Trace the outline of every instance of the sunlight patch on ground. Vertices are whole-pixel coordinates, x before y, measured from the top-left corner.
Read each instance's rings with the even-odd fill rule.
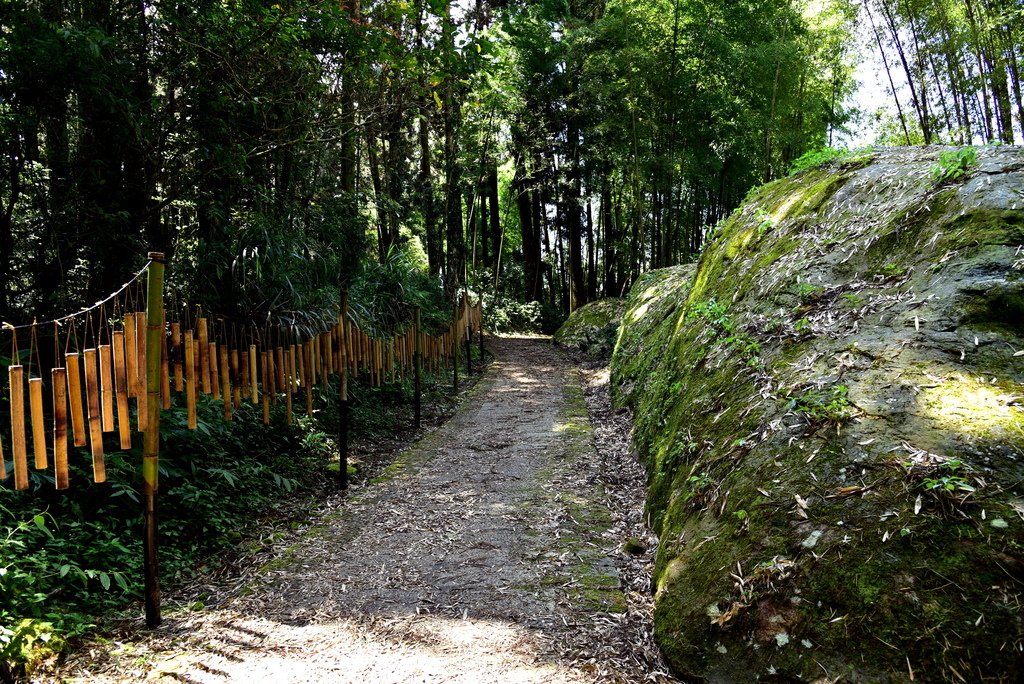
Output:
[[[935,386],[923,388],[921,398],[921,404],[932,419],[950,429],[980,437],[990,437],[1000,434],[1014,433],[1020,436],[1024,433],[1024,412],[1019,405],[1022,398],[1020,391],[1013,392],[998,384],[993,384],[981,378],[954,376]]]
[[[287,684],[322,682],[515,682],[529,683],[581,681],[574,671],[539,661],[534,637],[525,627],[500,621],[450,618],[425,614],[417,616],[375,616],[369,628],[346,621],[298,626],[280,625],[258,620],[233,621],[220,628],[222,640],[239,644],[241,635],[248,644],[243,658],[227,655],[214,644],[204,644],[207,652],[169,659],[153,668],[148,681],[239,682],[270,681]],[[273,641],[266,638],[252,642],[252,635],[273,633]]]

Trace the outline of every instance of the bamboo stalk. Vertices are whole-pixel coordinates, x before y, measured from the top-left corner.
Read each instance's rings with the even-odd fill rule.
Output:
[[[45,428],[43,410],[42,389],[42,378],[29,378],[29,389],[34,458],[34,465],[36,469],[46,469],[48,465],[48,457],[45,436]]]
[[[101,404],[101,420],[103,432],[111,432],[115,431],[114,406],[114,389],[112,365],[113,366],[111,345],[98,345],[100,372]]]
[[[112,332],[114,373],[120,448],[124,450],[132,447],[129,405],[127,389],[127,371],[126,367],[125,334],[122,330]]]
[[[54,368],[51,373],[54,420],[53,434],[54,450],[55,477],[56,487],[59,491],[69,488],[67,421],[67,374],[65,368]],[[2,461],[2,454],[0,454],[0,461]]]
[[[195,362],[195,339],[192,331],[186,331],[184,340],[186,381],[185,382],[188,429],[195,430],[197,426],[197,385],[198,375]]]
[[[26,437],[25,428],[24,389],[24,368],[20,365],[11,365],[9,369],[9,387],[10,395],[12,454],[14,471],[15,486],[16,490],[25,490],[29,487],[28,474]]]
[[[96,348],[84,350],[86,391],[93,471],[94,482],[100,483],[105,481],[105,468],[100,413],[100,402],[98,382],[98,353]]]
[[[159,340],[161,352],[160,368],[159,370],[160,374],[161,406],[165,411],[171,409],[171,389],[170,376],[169,353],[169,341],[166,333],[167,329],[166,320],[161,320]]]
[[[4,452],[3,454],[2,440],[0,440],[0,481],[6,480],[7,476],[7,470],[6,466]]]
[[[85,447],[87,442],[81,381],[80,357],[78,353],[69,353],[64,356],[67,370],[68,393],[70,398],[72,425],[74,438],[73,442],[76,447]]]

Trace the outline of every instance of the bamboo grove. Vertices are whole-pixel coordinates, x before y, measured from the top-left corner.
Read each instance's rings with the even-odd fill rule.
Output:
[[[299,311],[321,325],[364,265],[402,252],[451,298],[466,284],[513,300],[541,303],[552,321],[601,294],[621,295],[643,269],[694,259],[712,227],[739,202],[751,186],[786,172],[793,159],[839,135],[851,118],[853,1],[714,3],[703,0],[535,0],[290,2],[138,3],[16,0],[0,12],[0,320],[47,319],[94,301],[124,282],[138,255],[152,249],[168,254],[184,297],[210,312],[255,324],[288,322]]]
[[[229,422],[245,402],[261,409],[263,424],[270,424],[272,407],[283,401],[289,426],[296,411],[314,412],[314,387],[324,390],[332,383],[343,401],[347,400],[348,379],[363,376],[370,387],[402,381],[421,365],[436,372],[456,361],[460,343],[482,327],[483,305],[463,296],[448,329],[435,335],[414,326],[385,339],[362,332],[349,316],[347,296],[343,296],[335,322],[315,335],[280,327],[248,328],[205,317],[199,309],[190,316],[186,306],[161,317],[158,351],[147,348],[147,313],[142,288],[144,269],[136,278],[90,309],[44,324],[5,327],[11,339],[11,363],[7,368],[13,488],[29,489],[29,444],[35,471],[52,469],[57,490],[69,488],[69,449],[89,447],[94,483],[106,482],[104,461],[105,441],[122,450],[132,450],[133,434],[147,432],[146,396],[148,355],[159,356],[158,392],[162,409],[170,409],[176,394],[186,407],[189,430],[197,428],[197,399],[201,393],[223,403],[223,419]],[[52,357],[39,348],[42,337],[53,343]],[[5,460],[0,456],[0,483],[9,478]],[[52,334],[40,334],[40,329],[52,328]]]
[[[948,143],[963,144],[996,143],[1012,144],[1024,140],[1024,93],[1021,86],[1024,67],[1024,6],[1012,0],[863,0],[865,27],[878,52],[895,109],[894,115],[887,116],[887,141],[893,144]]]

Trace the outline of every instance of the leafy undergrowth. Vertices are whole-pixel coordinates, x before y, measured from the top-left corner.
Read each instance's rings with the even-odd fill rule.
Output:
[[[76,450],[71,459],[71,490],[56,492],[52,476],[33,473],[29,492],[0,488],[0,513],[6,523],[0,541],[0,681],[11,680],[59,656],[66,645],[96,630],[139,618],[142,595],[142,526],[139,494],[141,448],[106,453],[107,483],[92,484],[88,453]],[[262,407],[243,404],[231,423],[222,420],[223,402],[200,396],[198,430],[188,431],[184,406],[176,405],[162,415],[159,508],[159,558],[163,590],[172,589],[231,563],[236,550],[262,543],[261,530],[302,519],[325,494],[336,489],[338,409],[336,381],[327,391],[317,387],[314,414],[306,417],[300,394],[292,427],[287,425],[283,401],[272,408],[270,427],[262,424]],[[351,385],[353,466],[349,472],[356,480],[371,476],[380,466],[375,455],[412,435],[412,380],[406,377],[401,383],[373,388],[357,381]],[[430,426],[450,411],[450,373],[424,377],[424,424]]]
[[[655,635],[679,674],[742,682],[770,676],[790,681],[906,681],[1014,681],[1024,651],[1024,488],[1024,409],[1024,331],[1021,327],[1024,227],[1020,212],[1021,151],[984,149],[957,178],[936,178],[940,150],[881,151],[873,165],[834,163],[764,187],[736,212],[706,251],[697,269],[677,268],[650,273],[634,285],[612,364],[615,399],[635,409],[634,441],[649,471],[648,513],[660,537],[656,566]]]

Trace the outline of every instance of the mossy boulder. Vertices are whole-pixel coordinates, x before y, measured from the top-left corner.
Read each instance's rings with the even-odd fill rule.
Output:
[[[1012,681],[1022,673],[1024,639],[1024,413],[1024,149],[998,147],[977,149],[977,163],[955,182],[938,182],[934,173],[942,148],[888,149],[801,173],[757,189],[720,229],[696,266],[660,270],[640,278],[631,292],[612,363],[613,397],[634,408],[636,448],[650,471],[648,514],[660,536],[656,567],[655,636],[677,672],[714,681]]]
[[[589,303],[573,312],[555,334],[553,340],[558,344],[582,353],[596,361],[607,361],[611,356],[618,334],[619,324],[625,308],[625,300],[618,298],[606,298]]]

